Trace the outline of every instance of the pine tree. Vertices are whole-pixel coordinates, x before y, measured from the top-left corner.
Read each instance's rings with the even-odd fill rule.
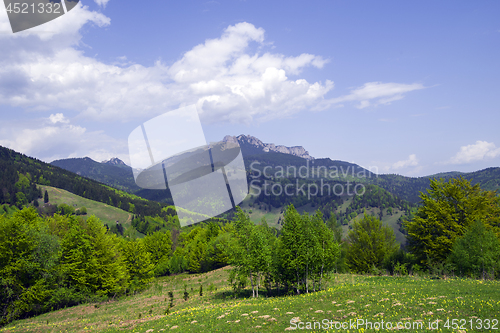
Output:
[[[46,189],[44,196],[44,203],[48,203],[49,201],[49,195]]]

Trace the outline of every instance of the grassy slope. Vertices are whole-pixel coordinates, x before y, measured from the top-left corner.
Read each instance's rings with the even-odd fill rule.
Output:
[[[281,212],[283,208],[272,208],[271,211],[267,210],[260,210],[255,204],[252,208],[248,205],[255,200],[248,197],[241,205],[241,208],[247,212],[252,211],[249,215],[252,221],[257,224],[265,217],[269,226],[280,229],[281,225],[277,224],[279,218],[283,216]],[[406,243],[406,238],[399,230],[398,220],[405,212],[398,209],[393,209],[393,215],[388,215],[385,209],[382,220],[383,224],[391,227],[394,231],[396,239],[399,243]],[[297,211],[302,214],[306,212],[313,215],[316,210],[316,207],[311,207],[311,203],[297,208]],[[348,225],[343,226],[343,232],[345,238],[349,229],[349,225],[353,224],[355,220],[363,218],[363,214],[360,214],[350,221]],[[352,198],[348,198],[337,210],[337,212],[344,211],[352,203]],[[373,208],[373,207],[366,210],[368,214],[374,213],[378,219],[380,208]]]
[[[109,226],[113,225],[118,221],[126,228],[131,225],[132,214],[115,207],[110,206],[106,204],[81,197],[64,190],[48,186],[38,186],[42,188],[42,192],[48,191],[49,197],[49,203],[58,205],[64,203],[74,207],[75,209],[80,208],[83,206],[87,208],[87,216],[95,215],[97,217],[105,224]]]
[[[470,319],[476,317],[482,319],[498,318],[500,311],[500,281],[486,281],[457,279],[437,280],[420,277],[377,277],[353,275],[333,275],[328,278],[325,291],[295,296],[265,298],[254,299],[241,297],[234,299],[227,285],[228,267],[208,273],[197,275],[184,274],[157,279],[144,293],[100,304],[87,304],[53,312],[29,319],[14,322],[4,328],[0,332],[119,332],[126,330],[137,332],[157,332],[169,330],[178,325],[177,332],[257,332],[261,331],[282,332],[289,326],[292,318],[299,317],[301,321],[321,321],[325,319],[342,322],[359,319],[375,322],[422,321],[427,326],[429,321],[444,320],[439,324],[442,329],[447,318]],[[168,316],[164,314],[168,306],[168,292],[174,290],[175,305]],[[188,302],[181,299],[185,282],[190,295]],[[200,283],[204,288],[204,294],[201,298],[198,293]],[[212,284],[217,287],[217,291],[209,292],[207,287]],[[415,332],[428,332],[426,328]]]

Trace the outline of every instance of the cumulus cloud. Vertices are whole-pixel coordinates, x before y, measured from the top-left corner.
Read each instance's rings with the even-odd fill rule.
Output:
[[[372,105],[374,106],[391,104],[391,102],[404,98],[404,94],[413,91],[426,88],[422,84],[416,83],[411,84],[393,83],[369,82],[360,87],[353,89],[349,94],[329,100],[329,103],[336,104],[346,102],[357,102],[356,108],[362,109]]]
[[[148,67],[135,64],[127,67],[103,63],[85,56],[73,46],[53,47],[52,52],[33,52],[21,62],[0,62],[0,70],[4,71],[4,80],[17,80],[18,89],[14,91],[0,90],[0,103],[43,110],[59,108],[75,111],[95,120],[120,120],[125,121],[139,117],[144,118],[155,116],[168,110],[184,105],[197,104],[205,121],[250,122],[254,120],[267,120],[288,115],[312,107],[323,99],[325,94],[334,87],[331,81],[310,83],[303,79],[294,79],[290,77],[298,75],[307,67],[321,68],[328,62],[322,57],[305,53],[297,56],[288,56],[266,52],[252,54],[249,50],[252,43],[260,47],[264,45],[264,30],[244,22],[226,28],[221,37],[207,40],[202,44],[195,46],[169,67],[158,61],[154,66]],[[88,22],[107,23],[99,15],[80,7],[81,24]]]
[[[451,158],[448,164],[463,164],[472,162],[479,161],[490,158],[494,158],[500,155],[500,148],[497,148],[495,144],[492,142],[481,141],[479,139],[475,144],[467,145],[461,147],[459,152],[455,156]]]
[[[104,160],[113,157],[119,157],[125,161],[128,161],[128,150],[125,142],[112,138],[100,131],[89,131],[85,128],[81,126],[72,124],[62,113],[57,114],[53,114],[46,118],[40,118],[29,120],[4,122],[5,126],[0,127],[0,138],[8,138],[6,139],[0,139],[0,145],[22,152],[30,156],[34,156],[46,161],[51,161],[63,158],[88,156],[98,161]]]
[[[397,170],[405,167],[416,166],[418,165],[418,160],[416,156],[416,154],[413,154],[409,155],[408,159],[399,161],[395,163],[392,165],[392,169]]]
[[[14,127],[4,122],[0,130],[1,144],[26,153],[37,152],[37,156],[49,156],[45,159],[71,156],[78,152],[104,159],[112,157],[102,150],[103,144],[94,144],[100,140],[119,146],[101,133],[93,133],[90,137],[86,128],[72,124],[69,120],[77,116],[96,121],[129,121],[140,122],[181,106],[197,104],[203,122],[249,123],[287,117],[303,110],[320,110],[336,107],[352,102],[361,108],[373,105],[388,104],[403,97],[405,93],[424,88],[421,84],[407,84],[372,82],[352,90],[348,95],[332,99],[324,98],[334,87],[333,81],[309,82],[299,76],[308,68],[321,69],[328,63],[328,59],[307,53],[291,56],[266,50],[265,30],[245,22],[227,27],[218,38],[209,39],[187,51],[169,66],[159,61],[151,66],[134,65],[124,56],[111,63],[104,63],[81,52],[81,28],[87,24],[102,27],[110,24],[111,20],[102,13],[91,11],[80,3],[71,12],[46,24],[12,35],[6,12],[0,10],[0,57],[0,104],[49,113],[53,110],[63,110],[65,114],[53,113],[43,123]],[[101,6],[106,6],[107,0],[95,0]],[[59,146],[57,153],[48,147]]]
[[[63,114],[62,113],[58,113],[56,114],[52,114],[49,116],[49,120],[54,124],[61,123],[69,123],[69,120],[65,118]]]
[[[41,30],[31,29],[24,33],[8,35],[7,41],[10,46],[0,46],[0,50],[13,56],[0,59],[0,103],[40,110],[65,109],[97,121],[126,121],[150,118],[180,106],[196,104],[204,121],[211,122],[248,123],[286,117],[303,110],[319,110],[341,106],[345,102],[356,102],[359,108],[390,103],[403,97],[405,93],[424,88],[421,84],[407,84],[371,82],[353,90],[347,95],[328,100],[324,96],[335,87],[332,81],[310,82],[298,77],[307,67],[322,69],[329,61],[320,56],[306,53],[295,56],[260,51],[265,49],[265,30],[244,22],[227,27],[219,38],[208,39],[203,43],[195,46],[169,67],[159,61],[150,67],[127,63],[125,56],[118,62],[107,64],[86,56],[75,47],[80,41],[79,29],[87,23],[103,26],[111,23],[108,18],[79,4],[76,8],[66,15],[42,26]],[[0,18],[0,26],[7,24],[7,16]]]

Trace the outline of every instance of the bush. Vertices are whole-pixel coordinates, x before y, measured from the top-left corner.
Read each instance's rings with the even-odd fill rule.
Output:
[[[86,207],[82,207],[76,211],[76,215],[87,215],[87,211]]]
[[[454,244],[450,255],[448,261],[458,275],[478,277],[483,276],[487,273],[500,270],[500,241],[496,236],[492,230],[487,229],[485,225],[480,221],[476,221],[466,232],[463,237],[458,238]]]
[[[63,203],[59,205],[58,208],[57,212],[61,215],[74,215],[75,213],[75,209],[72,207],[64,203]]]

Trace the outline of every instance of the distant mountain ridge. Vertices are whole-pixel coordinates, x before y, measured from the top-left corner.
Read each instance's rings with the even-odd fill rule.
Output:
[[[437,178],[449,179],[460,176],[472,181],[473,184],[479,183],[484,190],[500,190],[500,168],[490,168],[473,172],[465,173],[455,171],[439,173],[438,174],[415,178],[392,174],[382,174],[376,175],[356,164],[327,158],[312,158],[303,146],[288,147],[271,143],[264,143],[257,138],[250,135],[228,136],[223,137],[223,142],[238,142],[241,148],[247,170],[250,171],[252,163],[259,162],[253,165],[261,170],[267,166],[275,167],[284,166],[294,166],[298,167],[305,166],[312,168],[325,167],[329,170],[337,170],[341,179],[353,181],[360,183],[377,185],[404,200],[414,203],[420,202],[419,194],[429,188],[430,179]],[[165,202],[170,202],[170,195],[160,190],[152,190],[140,189],[135,183],[131,167],[125,164],[122,160],[115,158],[100,163],[88,158],[59,160],[51,163],[62,168],[76,173],[82,176],[87,177],[150,200]]]
[[[132,169],[120,160],[116,158],[100,163],[88,157],[83,158],[74,158],[58,160],[51,162],[50,164],[72,172],[84,177],[90,178],[121,190],[131,193],[139,191],[140,189],[136,184],[133,176]]]
[[[293,155],[299,157],[303,158],[307,160],[313,160],[315,157],[310,156],[308,151],[304,147],[300,146],[287,147],[283,145],[276,145],[273,143],[264,143],[257,138],[250,135],[244,135],[234,136],[226,135],[223,139],[224,142],[230,142],[239,143],[244,155],[253,155],[264,154],[270,152],[274,152]]]

